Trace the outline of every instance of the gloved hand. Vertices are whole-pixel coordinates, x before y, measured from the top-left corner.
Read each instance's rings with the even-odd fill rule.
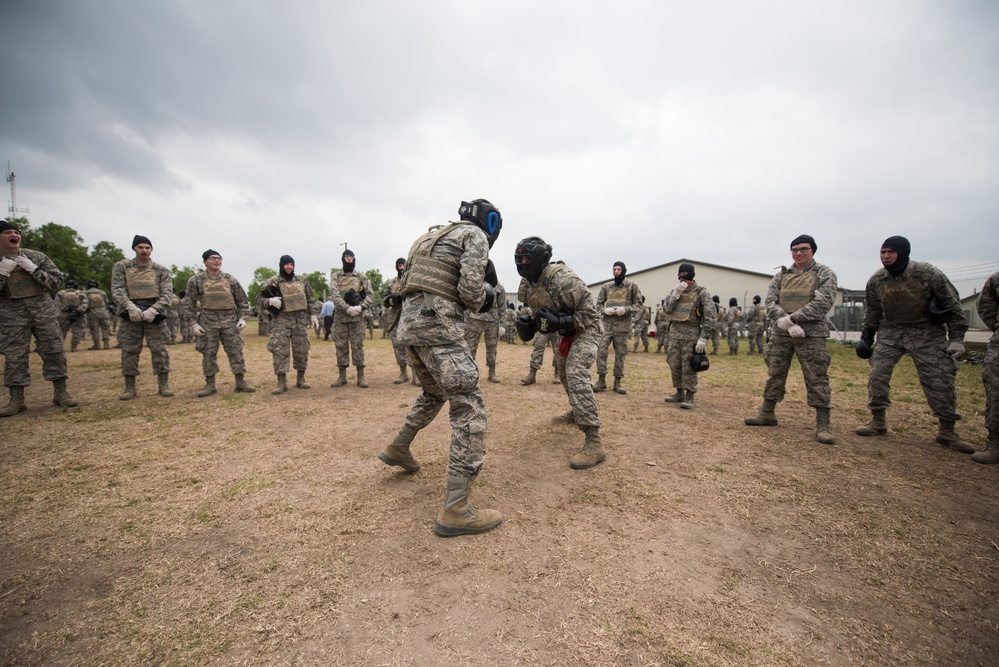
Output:
[[[684,292],[688,287],[687,282],[681,281],[673,288],[673,292],[677,297]]]
[[[194,323],[192,326],[192,331],[197,338],[205,334],[205,330],[199,323]]]
[[[276,309],[280,309],[282,305],[282,298],[278,296],[270,297],[267,302],[269,306]]]
[[[362,306],[349,306],[345,309],[348,316],[355,317],[362,313]]]
[[[498,283],[498,278],[493,261],[490,258],[487,262],[484,277],[484,281],[495,288]]]
[[[246,325],[246,323],[245,319],[241,318],[237,321],[236,326],[237,330],[241,330],[245,329]]]
[[[788,332],[790,328],[794,325],[790,315],[786,315],[783,317],[778,319],[776,323],[778,327],[783,331]]]
[[[14,258],[15,263],[25,271],[30,274],[31,274],[38,268],[26,255],[20,254]]]
[[[706,350],[707,343],[706,339],[701,338],[696,341],[694,350],[698,354],[704,354]]]
[[[793,324],[788,330],[789,335],[793,338],[803,338],[807,335],[804,330],[801,326],[797,324]]]
[[[311,315],[311,324],[314,329],[318,328],[319,326],[319,321],[317,316],[313,315],[312,317]]]
[[[129,321],[138,323],[143,320],[143,311],[131,303],[126,307],[129,317]]]
[[[964,344],[959,341],[951,341],[947,347],[947,354],[953,358],[958,359],[964,354],[966,349]]]
[[[17,266],[16,262],[8,257],[4,256],[0,261],[0,276],[8,277],[13,269]]]
[[[576,330],[574,324],[573,316],[571,312],[561,312],[557,313],[547,308],[540,308],[535,315],[535,319],[537,330],[544,334],[551,334],[556,332],[564,336],[570,336],[574,335]]]
[[[615,308],[615,315],[618,316],[624,316],[628,314],[628,309],[622,306],[619,306]]]
[[[616,313],[616,307],[605,307],[603,310],[604,314],[608,316],[614,316]]]
[[[155,308],[151,307],[142,312],[142,318],[145,322],[152,323],[153,321],[159,313]]]

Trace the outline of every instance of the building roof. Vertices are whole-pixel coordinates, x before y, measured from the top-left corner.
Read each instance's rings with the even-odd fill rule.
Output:
[[[685,258],[681,258],[676,260],[636,271],[628,271],[627,276],[632,278],[643,273],[652,272],[670,266],[686,262],[692,264],[696,267],[708,267],[745,274],[750,276],[766,278],[768,280],[773,279],[773,274],[769,274],[752,271]],[[588,284],[587,287],[594,287],[610,281],[610,277],[600,281]]]

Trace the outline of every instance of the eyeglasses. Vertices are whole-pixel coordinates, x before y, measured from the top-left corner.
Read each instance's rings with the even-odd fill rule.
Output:
[[[810,251],[811,251],[811,246],[803,246],[801,247],[797,247],[791,248],[791,252],[794,253],[804,253]]]

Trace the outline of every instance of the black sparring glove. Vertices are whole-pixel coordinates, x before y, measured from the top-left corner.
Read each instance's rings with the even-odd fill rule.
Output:
[[[498,279],[493,261],[489,259],[486,264],[484,281],[494,288],[498,285]]]
[[[525,315],[518,318],[515,323],[518,335],[522,341],[527,342],[531,341],[533,339],[537,329],[534,318],[531,316]]]
[[[495,292],[492,285],[484,281],[483,285],[486,296],[486,300],[477,312],[480,313],[486,313],[493,307],[495,300]]]
[[[353,288],[350,288],[343,296],[345,302],[350,306],[360,306],[363,302],[363,298],[359,292]]]
[[[537,329],[540,333],[545,334],[559,333],[564,336],[571,336],[575,334],[575,328],[572,313],[567,311],[557,313],[547,308],[541,308],[534,314]]]
[[[858,357],[862,359],[870,359],[873,353],[874,342],[876,331],[870,328],[864,328],[861,334],[861,338],[855,346],[855,351]]]

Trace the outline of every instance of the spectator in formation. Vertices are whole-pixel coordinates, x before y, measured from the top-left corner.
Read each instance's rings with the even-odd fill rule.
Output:
[[[766,317],[765,310],[761,303],[761,296],[755,295],[752,300],[752,305],[747,308],[745,316],[747,323],[748,330],[749,356],[757,352],[763,355],[764,347],[764,332]]]
[[[697,371],[692,362],[695,355],[705,355],[708,341],[716,327],[715,303],[707,289],[697,284],[695,280],[695,267],[689,263],[682,263],[678,268],[678,283],[664,301],[664,309],[669,319],[669,345],[667,356],[675,393],[664,400],[668,403],[679,403],[681,408],[692,410],[698,386]]]
[[[268,313],[270,337],[267,347],[272,354],[274,371],[277,377],[277,386],[271,393],[277,395],[287,392],[287,374],[291,365],[297,372],[296,387],[302,389],[312,388],[306,379],[311,344],[307,332],[308,328],[317,329],[319,308],[309,282],[295,272],[295,260],[289,255],[283,255],[279,261],[279,273],[264,282],[261,292],[265,301]]]
[[[627,393],[622,385],[625,367],[625,360],[628,353],[628,337],[632,330],[632,318],[636,316],[643,307],[642,295],[637,285],[626,278],[627,270],[623,261],[617,261],[612,266],[613,280],[603,285],[600,290],[596,305],[598,311],[602,313],[603,334],[598,348],[597,365],[598,380],[594,387],[595,392],[606,391],[607,364],[611,343],[614,347],[615,360],[613,369],[614,379],[613,390],[621,395]]]
[[[87,312],[87,321],[93,344],[88,350],[96,350],[101,349],[101,342],[103,339],[103,349],[110,349],[110,324],[109,301],[106,293],[100,289],[98,281],[91,279],[87,284],[85,295],[88,303]]]
[[[359,388],[368,388],[365,378],[365,354],[364,345],[366,325],[365,311],[370,311],[373,300],[373,291],[368,277],[361,272],[355,270],[355,254],[347,248],[341,255],[342,269],[333,274],[330,281],[330,288],[335,307],[333,330],[339,376],[330,386],[336,387],[348,384],[346,372],[352,357],[357,374],[356,383]]]
[[[72,330],[71,339],[71,352],[76,352],[80,342],[86,339],[87,331],[87,323],[86,312],[89,306],[89,301],[83,291],[79,290],[77,280],[67,279],[65,288],[56,293],[55,299],[59,309],[59,323],[64,339],[68,331]]]
[[[739,340],[739,331],[743,316],[743,310],[739,307],[737,298],[730,298],[729,305],[726,316],[727,328],[727,342],[729,349],[729,354],[734,355],[738,354]]]

